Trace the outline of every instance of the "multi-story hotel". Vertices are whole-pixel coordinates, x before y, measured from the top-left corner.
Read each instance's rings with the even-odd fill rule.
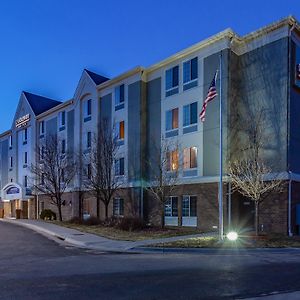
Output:
[[[213,76],[219,67],[220,57],[222,53],[223,150],[224,164],[224,222],[253,222],[253,203],[246,198],[228,194],[228,184],[225,179],[228,160],[242,149],[242,133],[234,134],[235,124],[244,124],[257,114],[257,110],[264,110],[266,114],[266,137],[263,151],[266,159],[287,183],[282,193],[271,195],[261,204],[259,222],[261,230],[296,234],[299,220],[297,209],[300,202],[299,185],[300,175],[300,132],[298,126],[300,111],[300,78],[296,76],[296,67],[300,62],[300,25],[292,16],[244,36],[240,36],[228,29],[147,68],[137,67],[112,79],[84,70],[72,99],[62,102],[22,91],[11,129],[0,135],[0,174],[1,206],[4,210],[5,217],[15,217],[16,209],[22,209],[22,218],[38,218],[40,212],[47,207],[56,212],[56,207],[51,205],[47,195],[34,195],[31,190],[32,180],[30,165],[35,164],[37,159],[36,150],[48,134],[57,135],[63,142],[66,149],[75,149],[83,153],[89,149],[91,136],[97,133],[101,119],[107,118],[118,133],[118,152],[115,160],[117,176],[122,176],[124,184],[109,206],[109,215],[140,216],[153,223],[160,221],[157,205],[144,187],[151,182],[152,174],[146,163],[154,154],[154,143],[159,147],[163,140],[179,145],[176,155],[170,155],[170,172],[179,165],[178,189],[165,202],[165,224],[176,226],[194,226],[207,231],[218,227],[219,124],[219,77],[217,81],[218,96],[208,105],[205,123],[200,122],[199,114]],[[63,215],[65,219],[79,214],[79,193],[82,187],[80,176],[76,176],[71,186],[64,195]],[[96,215],[96,200],[87,194],[83,201],[85,214]],[[100,214],[104,219],[104,207],[101,203]]]

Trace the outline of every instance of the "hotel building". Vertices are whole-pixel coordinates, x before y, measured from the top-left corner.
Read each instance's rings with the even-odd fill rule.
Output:
[[[297,212],[300,204],[300,133],[298,126],[300,111],[300,80],[296,75],[296,67],[300,62],[300,25],[292,16],[243,36],[228,29],[147,68],[137,67],[114,78],[109,79],[84,69],[72,99],[62,102],[22,91],[11,129],[0,135],[0,175],[1,205],[5,217],[16,217],[16,209],[21,209],[23,218],[37,218],[43,209],[50,208],[56,212],[56,207],[51,205],[47,195],[35,195],[32,191],[32,177],[29,167],[37,162],[36,150],[48,135],[56,135],[64,144],[64,148],[84,153],[89,152],[91,136],[96,135],[102,119],[108,119],[118,133],[118,153],[115,159],[117,176],[122,176],[124,183],[109,206],[109,215],[138,216],[152,223],[159,224],[160,218],[157,204],[145,188],[154,179],[146,163],[155,155],[155,143],[159,148],[163,140],[179,145],[176,154],[170,156],[170,173],[175,165],[179,166],[178,189],[165,203],[165,224],[175,226],[192,226],[208,231],[218,227],[219,124],[219,77],[217,81],[218,96],[208,105],[205,123],[200,122],[199,114],[210,84],[222,58],[223,147],[224,167],[224,213],[225,225],[229,223],[253,225],[253,203],[237,194],[230,195],[226,173],[228,161],[243,149],[243,135],[235,131],[236,125],[251,121],[251,116],[256,114],[258,109],[263,109],[267,114],[266,142],[263,150],[266,160],[287,182],[282,193],[270,195],[261,205],[259,220],[260,229],[268,232],[297,233],[300,216]],[[68,219],[79,214],[79,201],[82,184],[80,176],[76,176],[68,190],[64,195],[63,216]],[[96,215],[96,200],[87,193],[82,203],[85,214]],[[104,219],[104,207],[101,203],[100,214]]]

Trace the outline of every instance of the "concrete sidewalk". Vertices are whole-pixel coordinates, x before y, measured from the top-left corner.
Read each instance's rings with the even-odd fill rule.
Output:
[[[167,238],[154,239],[139,241],[127,241],[113,240],[96,235],[87,233],[81,232],[77,230],[64,227],[53,224],[39,220],[33,220],[21,219],[17,220],[13,219],[0,219],[0,221],[9,223],[25,227],[47,236],[64,241],[69,244],[82,248],[90,249],[108,252],[139,252],[142,250],[133,250],[136,248],[154,244],[164,243],[198,237],[211,236],[216,234],[214,233],[206,233],[191,235],[179,236]]]

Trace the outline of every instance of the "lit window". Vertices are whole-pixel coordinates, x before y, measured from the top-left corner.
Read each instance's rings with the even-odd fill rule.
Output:
[[[177,129],[178,127],[178,108],[176,108],[171,110],[170,110],[166,112],[166,131],[171,131],[169,130]]]
[[[113,201],[113,215],[116,216],[123,216],[124,214],[124,199],[118,198],[114,198]]]
[[[178,215],[178,197],[172,196],[166,198],[164,209],[165,209],[165,216],[168,217],[177,217]]]
[[[125,123],[126,122],[122,121],[118,123],[118,128],[117,128],[118,130],[117,135],[118,133],[117,137],[118,135],[118,139],[123,140],[125,137]]]
[[[195,124],[197,124],[198,121],[197,116],[197,102],[195,102],[188,105],[185,105],[183,108],[183,126],[189,126]]]
[[[179,163],[179,159],[178,150],[174,150],[174,151],[167,152],[167,171],[177,171],[178,169]]]
[[[197,215],[197,197],[195,196],[183,196],[182,203],[182,216],[185,217],[196,217]]]
[[[191,147],[189,148],[185,148],[183,154],[183,168],[186,169],[197,168],[197,148],[195,147]]]
[[[197,79],[198,77],[198,58],[196,57],[192,59],[183,63],[183,82],[184,84],[192,81]]]

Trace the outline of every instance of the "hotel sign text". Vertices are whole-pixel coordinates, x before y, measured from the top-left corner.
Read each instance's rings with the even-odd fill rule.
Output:
[[[30,114],[27,114],[23,116],[15,121],[16,128],[20,128],[26,126],[30,120]]]

